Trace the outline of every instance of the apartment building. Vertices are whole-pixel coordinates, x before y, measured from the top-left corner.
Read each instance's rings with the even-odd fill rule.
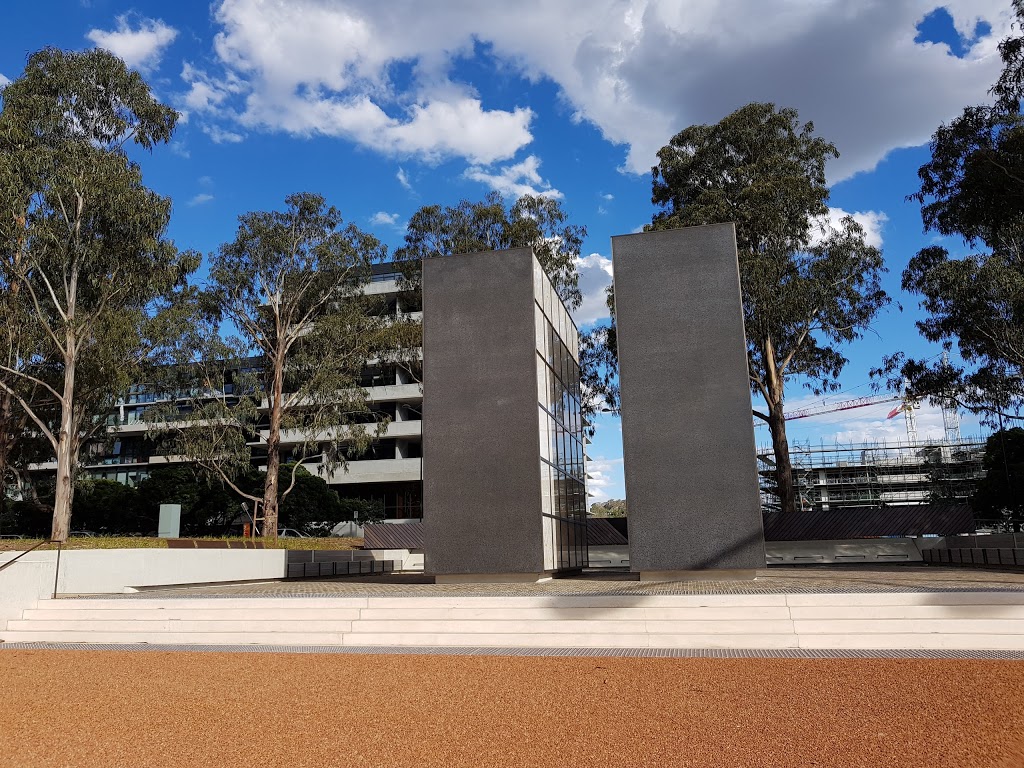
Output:
[[[305,464],[311,472],[320,474],[342,498],[351,497],[381,501],[388,519],[421,518],[422,444],[422,389],[419,365],[405,367],[370,360],[363,370],[360,383],[368,392],[375,418],[387,417],[390,422],[385,433],[362,455],[348,461],[347,467],[328,472],[310,461]],[[86,448],[82,471],[85,476],[134,485],[147,477],[153,468],[175,462],[175,458],[159,455],[153,442],[147,438],[146,409],[158,403],[160,395],[145,386],[136,386],[108,418],[107,423],[113,430],[112,439],[94,442]],[[407,290],[394,264],[377,264],[365,292],[382,298],[382,313],[422,319],[421,302],[418,293]],[[259,462],[259,441],[252,444],[256,468],[265,469]],[[54,471],[55,463],[38,465],[37,471]],[[292,446],[283,434],[282,449],[287,452]],[[230,393],[232,384],[225,381],[225,391]]]

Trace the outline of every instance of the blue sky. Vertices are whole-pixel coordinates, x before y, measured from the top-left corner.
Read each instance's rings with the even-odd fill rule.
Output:
[[[890,272],[885,283],[895,302],[864,339],[843,351],[850,361],[834,401],[869,394],[868,370],[892,349],[926,357],[937,353],[915,331],[916,299],[900,292],[899,275],[911,255],[935,239],[922,231],[918,206],[904,199],[917,188],[916,170],[927,158],[927,142],[934,129],[969,104],[984,102],[1000,68],[996,46],[1012,22],[1010,0],[818,0],[705,0],[685,3],[654,0],[528,0],[499,6],[459,0],[438,4],[404,0],[375,4],[342,0],[125,2],[121,0],[41,0],[10,4],[0,31],[0,84],[21,74],[27,54],[47,45],[78,50],[95,45],[111,49],[147,77],[158,97],[183,113],[172,144],[140,158],[147,184],[175,201],[171,233],[180,247],[210,252],[232,237],[239,213],[277,208],[291,192],[323,193],[351,221],[397,247],[406,220],[420,205],[481,198],[493,189],[510,197],[536,191],[559,197],[574,222],[589,228],[581,269],[586,299],[576,318],[582,325],[602,321],[604,286],[610,282],[610,236],[635,231],[652,217],[649,172],[656,150],[689,124],[712,122],[755,99],[794,107],[843,153],[829,168],[833,208],[856,215],[883,249]],[[906,436],[901,419],[885,420],[891,405],[791,422],[791,441],[827,442]],[[592,450],[592,490],[598,498],[623,497],[619,422],[602,416]],[[926,406],[918,416],[921,434],[941,434],[941,416]],[[816,399],[795,386],[789,397],[793,409]],[[964,434],[979,432],[976,421],[964,418]],[[757,429],[758,443],[768,442],[767,429]],[[961,242],[948,242],[953,253],[966,249]]]

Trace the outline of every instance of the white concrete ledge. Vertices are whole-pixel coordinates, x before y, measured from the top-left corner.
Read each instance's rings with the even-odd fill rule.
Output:
[[[433,646],[531,648],[879,649],[1024,650],[1024,592],[966,592],[614,597],[359,597],[133,598],[43,599],[11,620],[0,636],[3,642],[56,642],[134,644],[333,646],[424,648]]]

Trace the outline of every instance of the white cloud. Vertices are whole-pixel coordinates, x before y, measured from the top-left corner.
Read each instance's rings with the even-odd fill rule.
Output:
[[[372,224],[384,226],[398,226],[400,217],[398,213],[389,213],[382,211],[377,211],[370,219],[370,223]]]
[[[202,125],[203,132],[207,134],[213,142],[218,144],[225,143],[238,143],[244,140],[244,136],[238,133],[224,129],[217,125],[213,124]]]
[[[170,143],[169,148],[172,153],[186,159],[190,159],[190,152],[186,145],[181,141],[175,140]]]
[[[843,209],[830,207],[828,215],[812,231],[814,241],[819,243],[827,232],[839,229],[841,220],[847,216],[851,216],[864,230],[866,243],[877,248],[882,248],[883,238],[882,230],[889,217],[884,212],[876,211],[869,211],[849,213]]]
[[[577,258],[576,265],[579,275],[579,284],[583,297],[581,304],[572,314],[577,325],[582,327],[600,320],[610,319],[607,311],[605,288],[612,283],[612,260],[597,253],[593,253],[585,257]]]
[[[883,394],[873,394],[866,384],[854,390],[830,395],[826,397],[804,394],[787,399],[785,411],[791,413],[807,408],[825,409],[863,397],[883,399],[860,407],[821,413],[809,417],[787,421],[787,434],[792,446],[811,445],[857,444],[884,441],[908,441],[908,431],[905,417],[902,411],[889,419],[887,415],[901,404],[897,398],[887,399]],[[944,438],[944,429],[941,409],[922,400],[914,412],[919,441]],[[755,418],[757,445],[762,446],[770,444],[769,432],[762,420]],[[965,431],[974,428],[974,420],[962,414]],[[754,408],[764,411],[763,399],[754,397]]]
[[[955,116],[964,105],[983,100],[1000,67],[995,45],[1013,20],[1007,0],[943,0],[958,30],[969,39],[978,20],[990,22],[994,33],[970,44],[964,59],[953,56],[946,45],[915,43],[916,25],[939,4],[934,0],[850,3],[845,0],[717,0],[683,5],[674,0],[527,0],[505,5],[453,0],[440,5],[404,0],[370,5],[352,0],[293,0],[283,4],[256,0],[221,0],[213,12],[220,29],[214,43],[220,71],[215,80],[193,79],[186,99],[223,108],[230,102],[244,127],[343,137],[382,152],[436,160],[457,155],[479,165],[508,159],[531,141],[531,111],[522,105],[507,111],[486,106],[468,84],[456,82],[454,63],[482,46],[502,65],[534,81],[545,78],[555,83],[579,120],[593,123],[609,141],[623,145],[626,170],[645,174],[654,162],[656,150],[687,124],[715,121],[754,99],[798,108],[803,120],[813,120],[819,134],[835,142],[843,155],[828,169],[832,183],[874,166],[893,148],[923,144],[940,122]],[[244,86],[244,93],[220,97],[233,77]],[[411,83],[399,85],[392,76],[396,67],[412,72]]]
[[[111,32],[93,28],[85,36],[98,47],[108,50],[124,60],[127,65],[143,71],[151,71],[157,67],[164,51],[177,37],[177,30],[158,19],[139,17],[136,29],[131,25],[128,14],[116,17],[116,29]]]
[[[1,73],[0,74],[0,88],[1,88],[9,84],[12,81]]]
[[[881,416],[850,416],[843,425],[845,428],[835,433],[835,441],[842,444],[887,441],[908,441],[908,431],[905,416],[901,413],[891,419]],[[943,439],[944,430],[941,410],[933,406],[922,403],[920,408],[914,411],[918,440]],[[887,407],[894,408],[899,404],[893,403]]]
[[[623,462],[622,458],[610,459],[600,457],[586,463],[587,481],[587,490],[592,495],[589,503],[605,501],[610,498],[607,488],[622,486]]]
[[[539,173],[540,159],[534,155],[530,155],[521,162],[498,169],[496,173],[479,166],[472,166],[464,172],[466,178],[482,183],[510,198],[518,198],[524,195],[543,196],[556,199],[563,197],[562,193],[541,178]]]
[[[258,0],[223,0],[214,10],[215,21],[222,26],[213,43],[220,71],[215,77],[188,65],[181,75],[190,86],[182,101],[192,108],[230,114],[245,128],[281,131],[300,136],[323,135],[344,138],[389,155],[413,156],[431,163],[457,156],[482,165],[508,159],[533,139],[529,127],[534,113],[524,105],[507,110],[486,108],[471,86],[450,81],[445,74],[449,57],[472,51],[471,37],[466,37],[464,24],[450,47],[432,34],[440,29],[435,22],[414,30],[409,24],[430,16],[423,7],[373,9],[354,4],[298,0],[287,3],[265,3]],[[399,93],[389,80],[392,65],[413,63],[414,86]]]
[[[402,167],[399,167],[396,177],[402,187],[409,191],[412,191],[412,186],[405,171]]]
[[[211,194],[205,193],[199,193],[189,200],[188,206],[193,207],[212,201],[215,197]]]
[[[614,200],[614,196],[610,193],[605,193],[601,195],[602,199],[609,202],[613,200]]]

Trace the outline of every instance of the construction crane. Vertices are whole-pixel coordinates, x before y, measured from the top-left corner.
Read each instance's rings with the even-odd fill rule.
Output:
[[[788,421],[835,412],[850,410],[883,403],[905,400],[901,395],[884,395],[864,397],[845,401],[815,405],[784,413],[784,418]],[[892,418],[892,412],[888,418]]]
[[[887,414],[886,419],[892,419],[902,413],[905,419],[909,445],[918,445],[918,431],[915,411],[920,409],[920,399],[905,393],[903,395],[889,394],[865,397],[848,400],[809,406],[784,413],[785,420],[789,421],[892,402],[899,403]],[[961,441],[959,412],[956,402],[948,397],[940,401],[946,443],[955,444]]]
[[[908,440],[911,445],[916,445],[918,440],[915,410],[920,408],[919,400],[908,395],[885,394],[829,403],[815,405],[784,413],[784,420],[789,421],[817,416],[825,414],[850,410],[891,402],[899,402],[899,405],[890,411],[886,418],[891,419],[903,412],[905,418],[908,436]]]

